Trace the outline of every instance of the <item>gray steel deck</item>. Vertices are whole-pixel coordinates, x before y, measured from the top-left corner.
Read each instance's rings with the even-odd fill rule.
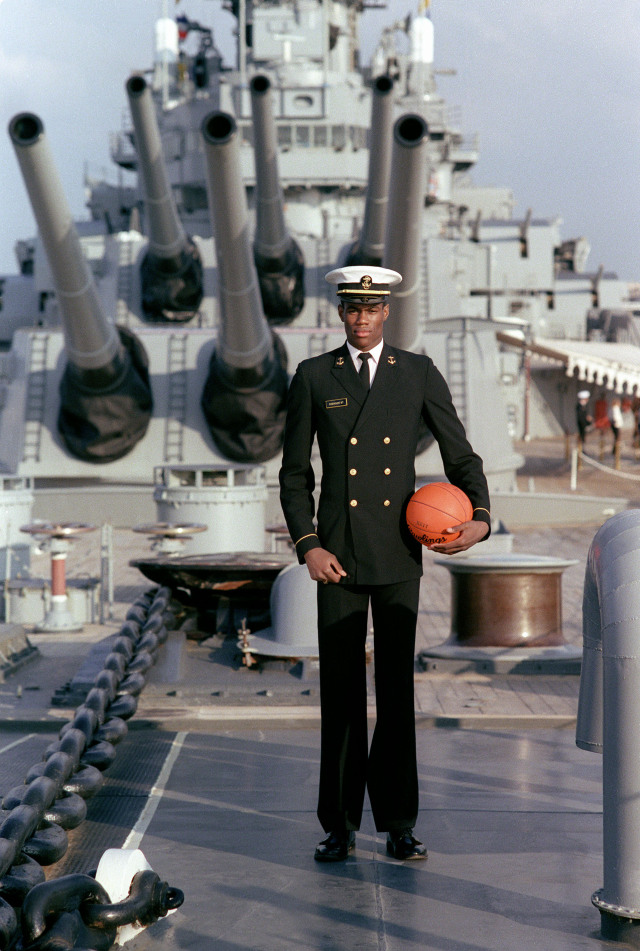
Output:
[[[104,848],[138,844],[157,873],[185,892],[184,907],[128,944],[135,951],[148,948],[229,951],[287,949],[423,951],[558,951],[614,947],[600,938],[600,916],[589,900],[602,883],[601,758],[575,748],[574,731],[579,677],[417,671],[415,684],[422,811],[417,831],[429,847],[429,861],[403,864],[389,859],[367,809],[355,854],[344,863],[324,866],[313,862],[313,849],[321,834],[315,814],[319,759],[317,684],[285,676],[271,681],[255,671],[239,670],[222,682],[207,641],[188,644],[187,675],[181,683],[149,683],[101,792],[90,802],[88,820],[71,835],[71,849],[50,875],[94,868]],[[115,532],[117,572],[115,616],[106,626],[89,626],[79,635],[30,635],[42,655],[0,685],[0,793],[17,784],[42,752],[67,712],[51,708],[51,693],[72,677],[94,644],[118,629],[128,605],[148,585],[127,562],[146,548],[133,532]],[[563,576],[564,635],[568,645],[580,646],[582,585],[586,555],[597,526],[523,529],[514,534],[514,551],[579,559]],[[449,573],[427,560],[418,633],[418,650],[443,643],[449,634]],[[98,538],[88,535],[69,557],[69,573],[98,573]],[[47,561],[35,561],[34,573],[47,574]]]
[[[408,951],[478,951],[482,949],[535,951],[610,948],[599,936],[599,914],[590,904],[590,894],[602,884],[600,759],[575,748],[572,730],[488,730],[422,729],[418,733],[422,809],[418,831],[429,847],[429,861],[402,864],[388,858],[367,810],[354,855],[342,864],[319,865],[311,858],[319,833],[315,810],[318,764],[317,731],[250,726],[181,733],[133,728],[120,748],[103,790],[90,802],[88,818],[72,836],[72,847],[55,875],[94,868],[106,847],[121,847],[130,835],[159,875],[186,892],[183,908],[131,942],[127,947],[223,951],[293,949]],[[11,752],[25,765],[47,738],[31,736]],[[154,785],[157,806],[146,829],[140,817]],[[165,780],[158,779],[170,757],[176,758]],[[0,757],[3,785],[9,752]]]

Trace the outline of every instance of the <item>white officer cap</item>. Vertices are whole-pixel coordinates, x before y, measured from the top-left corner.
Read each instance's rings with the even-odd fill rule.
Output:
[[[577,397],[580,400],[588,400],[590,397],[590,391],[585,390],[581,390],[583,391],[578,392]]]
[[[344,301],[348,300],[365,303],[377,300],[383,300],[390,295],[390,287],[401,282],[402,276],[396,271],[386,268],[374,266],[361,266],[357,265],[334,269],[325,275],[325,279],[329,283],[337,286],[337,295]]]

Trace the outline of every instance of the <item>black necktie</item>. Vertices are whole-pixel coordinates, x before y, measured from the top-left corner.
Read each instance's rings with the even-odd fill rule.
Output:
[[[363,352],[358,355],[361,362],[360,370],[358,374],[359,378],[367,391],[370,389],[370,380],[369,361],[371,357],[370,353]]]

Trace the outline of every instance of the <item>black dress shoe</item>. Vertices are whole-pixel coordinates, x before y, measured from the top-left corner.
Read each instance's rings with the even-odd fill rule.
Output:
[[[389,832],[387,836],[387,853],[398,860],[404,860],[427,859],[427,851],[425,846],[413,836],[413,831],[410,827],[399,831]]]
[[[320,842],[315,851],[314,857],[316,861],[323,862],[333,862],[345,860],[350,852],[354,850],[355,846],[355,831],[335,831],[329,833],[326,839]]]

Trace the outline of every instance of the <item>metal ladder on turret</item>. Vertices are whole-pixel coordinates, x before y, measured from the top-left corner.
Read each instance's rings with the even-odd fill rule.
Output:
[[[120,240],[118,250],[118,269],[117,290],[116,323],[127,327],[130,322],[130,315],[133,287],[134,261],[134,247],[133,242]]]
[[[167,358],[168,396],[167,413],[165,427],[165,437],[164,460],[168,462],[182,462],[184,449],[184,425],[186,420],[187,404],[187,371],[186,367],[187,333],[169,335]]]
[[[455,407],[463,424],[467,428],[468,420],[468,390],[467,343],[464,331],[450,333],[447,337],[446,347],[447,361],[447,380]]]
[[[420,269],[421,279],[420,284],[419,303],[421,319],[420,320],[420,330],[424,333],[428,328],[428,324],[430,317],[429,275],[429,254],[428,256],[429,245],[427,240],[422,240],[420,247]]]
[[[318,283],[316,290],[317,303],[317,324],[318,332],[309,335],[308,342],[308,356],[311,357],[319,355],[327,350],[327,335],[321,331],[330,325],[331,311],[328,293],[329,286],[324,280],[324,274],[331,268],[330,249],[330,242],[325,238],[319,238],[316,243],[316,256]]]
[[[35,333],[30,336],[29,367],[26,392],[25,421],[23,450],[22,461],[40,461],[41,439],[45,410],[47,357],[49,340],[49,335],[45,333]]]

